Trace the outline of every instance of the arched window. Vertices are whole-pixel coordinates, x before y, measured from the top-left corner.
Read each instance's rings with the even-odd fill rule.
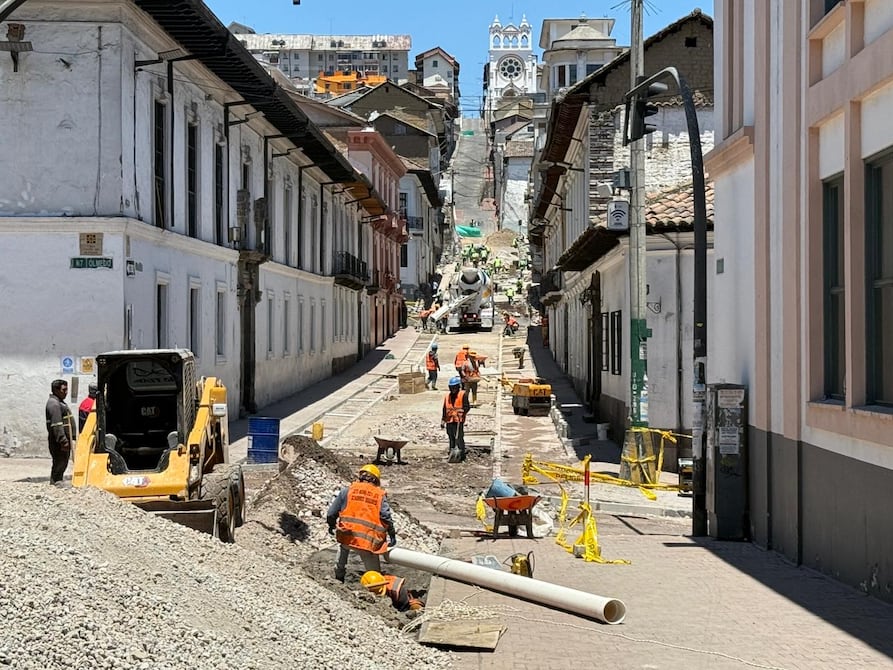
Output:
[[[518,38],[517,36],[513,36],[511,40],[511,44],[512,48],[518,48],[519,42]]]
[[[525,33],[521,38],[521,47],[526,49],[529,45],[529,41],[528,37]]]
[[[492,44],[493,48],[499,48],[501,45],[501,41],[499,36],[498,35],[494,35],[492,40]]]

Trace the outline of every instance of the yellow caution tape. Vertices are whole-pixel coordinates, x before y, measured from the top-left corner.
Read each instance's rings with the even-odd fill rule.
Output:
[[[476,517],[482,524],[486,532],[492,532],[493,526],[486,523],[487,513],[487,507],[482,496],[479,496],[476,502]]]

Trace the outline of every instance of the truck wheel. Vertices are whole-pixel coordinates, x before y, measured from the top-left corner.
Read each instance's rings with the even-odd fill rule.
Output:
[[[235,501],[231,488],[230,474],[228,470],[218,472],[212,472],[204,475],[202,482],[202,492],[201,499],[213,501],[217,511],[217,535],[219,540],[226,543],[232,543],[234,539],[235,522],[236,518]]]

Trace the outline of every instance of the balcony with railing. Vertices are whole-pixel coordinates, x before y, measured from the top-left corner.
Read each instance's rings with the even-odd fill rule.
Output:
[[[367,293],[372,294],[377,293],[382,287],[382,279],[383,271],[376,269],[372,269],[369,273],[369,280],[366,285]]]
[[[559,302],[562,297],[562,275],[560,270],[553,269],[543,275],[540,284],[540,292],[541,302],[545,305],[550,305]]]
[[[335,283],[357,291],[365,286],[370,279],[367,263],[358,259],[350,253],[345,251],[335,252],[333,263],[333,274]]]
[[[424,221],[423,217],[413,216],[406,216],[407,226],[408,230],[412,233],[422,233],[424,230]]]

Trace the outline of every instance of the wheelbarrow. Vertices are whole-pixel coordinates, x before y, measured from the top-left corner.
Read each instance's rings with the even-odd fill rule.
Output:
[[[506,497],[485,497],[484,501],[493,510],[495,515],[492,532],[494,540],[498,537],[498,528],[503,525],[508,526],[508,533],[511,538],[517,536],[519,526],[525,527],[528,538],[533,538],[533,522],[532,511],[535,505],[541,500],[541,496],[527,495]]]
[[[377,446],[377,453],[374,463],[378,464],[386,461],[401,464],[405,463],[401,458],[401,450],[410,440],[403,440],[387,438],[379,436],[374,436]]]

